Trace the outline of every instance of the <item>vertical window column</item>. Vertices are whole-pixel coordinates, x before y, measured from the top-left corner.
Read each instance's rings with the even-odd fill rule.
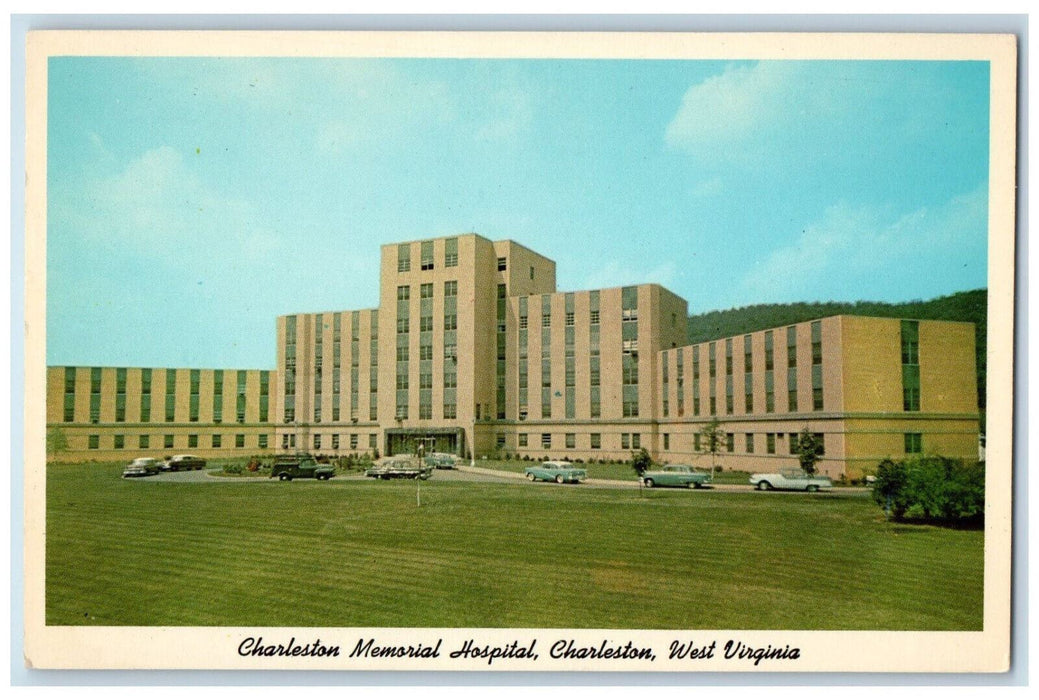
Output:
[[[140,409],[140,422],[146,423],[151,421],[152,376],[152,371],[149,367],[141,370],[141,386]]]
[[[545,294],[541,296],[542,304],[541,345],[542,380],[541,385],[542,405],[541,418],[551,418],[552,414],[551,400],[552,396],[551,381],[551,295]]]
[[[115,422],[125,422],[126,418],[126,392],[127,368],[116,368],[116,375],[115,413]]]
[[[821,322],[817,321],[811,323],[812,359],[813,411],[820,411],[824,409],[823,379],[822,364],[823,360],[821,330]]]
[[[774,366],[774,335],[773,331],[766,331],[764,336],[765,352],[765,407],[766,413],[771,413],[775,412],[775,389]]]
[[[901,351],[903,394],[903,411],[920,411],[920,378],[919,355],[919,321],[901,321]]]
[[[496,417],[500,420],[505,419],[506,415],[506,319],[507,289],[505,284],[497,284],[496,314]]]
[[[600,299],[598,291],[591,291],[589,297],[590,317],[589,321],[590,387],[590,418],[601,418],[601,370],[600,339]]]
[[[64,393],[63,416],[64,422],[74,422],[75,416],[75,407],[76,377],[77,371],[76,367],[66,367],[64,377]]]
[[[296,419],[295,408],[296,380],[296,356],[297,322],[296,316],[287,316],[286,321],[286,335],[284,381],[284,404],[283,419],[285,423],[294,423]]]
[[[568,293],[564,295],[565,311],[564,338],[565,355],[564,408],[565,418],[573,420],[576,416],[576,369],[575,346],[575,297],[573,293]]]
[[[627,417],[639,417],[638,365],[639,361],[638,346],[638,287],[622,287],[622,416]]]
[[[797,330],[795,326],[787,327],[787,344],[788,412],[798,412],[797,373]]]
[[[212,410],[214,423],[221,423],[223,410],[223,392],[224,374],[223,370],[214,370],[213,381],[213,397]]]
[[[405,285],[397,287],[397,330],[396,343],[398,360],[396,366],[396,385],[395,418],[400,421],[408,418],[409,363],[410,335],[410,287]]]
[[[165,412],[164,416],[165,422],[173,422],[175,419],[176,393],[176,370],[172,369],[165,369]]]
[[[101,395],[102,369],[94,366],[91,370],[90,399],[90,419],[91,423],[98,423],[100,420],[101,406]]]
[[[518,379],[518,413],[519,420],[524,420],[528,417],[529,385],[529,368],[528,364],[529,342],[528,298],[524,296],[518,299],[518,314],[519,318],[517,335]]]

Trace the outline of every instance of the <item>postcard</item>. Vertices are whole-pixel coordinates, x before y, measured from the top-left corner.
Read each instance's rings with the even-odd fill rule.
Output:
[[[24,659],[32,669],[184,669],[609,672],[1000,672],[1009,669],[1017,47],[1013,35],[496,32],[35,31],[27,37]]]

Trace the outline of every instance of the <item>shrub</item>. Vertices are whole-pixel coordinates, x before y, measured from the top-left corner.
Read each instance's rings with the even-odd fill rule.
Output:
[[[644,448],[642,448],[636,452],[633,452],[633,455],[631,464],[637,475],[641,477],[644,472],[652,466],[652,461],[648,451]]]
[[[242,464],[232,463],[230,464],[225,464],[223,467],[223,472],[230,474],[242,474],[244,470]]]
[[[983,523],[984,511],[984,463],[979,462],[966,464],[962,461],[938,456],[931,456],[900,462],[885,460],[878,465],[872,492],[874,500],[895,520],[915,520],[947,524],[977,526]]]

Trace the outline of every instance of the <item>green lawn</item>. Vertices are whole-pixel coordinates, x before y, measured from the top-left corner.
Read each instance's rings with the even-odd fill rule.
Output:
[[[416,507],[416,482],[334,481],[179,483],[119,479],[121,464],[48,466],[47,501],[47,623],[53,625],[384,626],[636,628],[665,629],[822,629],[971,630],[982,625],[983,532],[888,524],[867,495],[841,492],[820,495],[663,490],[603,489],[581,486],[448,482],[434,478],[421,484],[422,507]]]

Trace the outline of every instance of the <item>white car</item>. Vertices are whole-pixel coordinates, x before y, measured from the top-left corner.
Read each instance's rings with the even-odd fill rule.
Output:
[[[122,474],[123,478],[148,476],[159,473],[163,463],[154,458],[148,457],[143,457],[135,459],[124,468]]]
[[[815,475],[810,476],[800,469],[782,469],[776,473],[757,473],[752,475],[749,480],[750,484],[763,491],[774,489],[781,490],[792,490],[814,492],[825,489],[831,489],[833,485],[830,477]]]

